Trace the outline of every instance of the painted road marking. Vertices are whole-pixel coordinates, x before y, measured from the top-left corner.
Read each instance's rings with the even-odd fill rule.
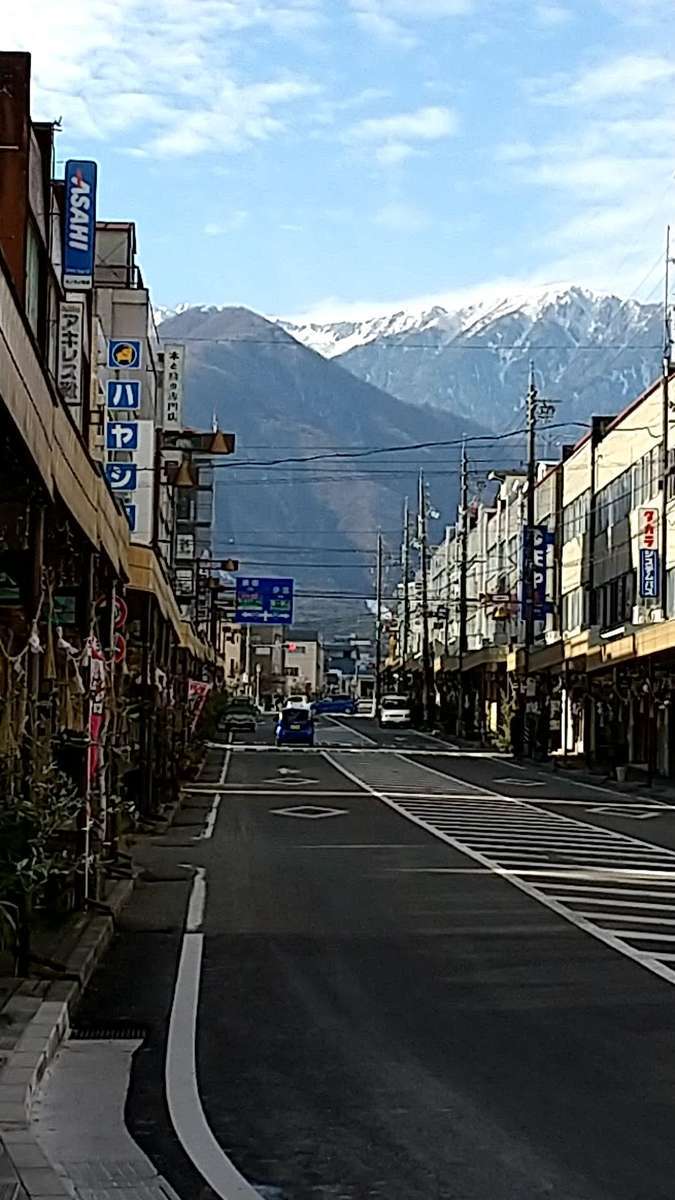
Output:
[[[206,873],[204,867],[196,867],[191,891],[186,920],[186,932],[198,932],[201,928],[203,921],[206,899]]]
[[[466,782],[398,755],[399,763],[325,752],[324,757],[348,778],[407,819],[496,874],[567,921],[672,984],[675,980],[675,970],[661,957],[658,943],[675,942],[675,933],[649,931],[648,923],[666,929],[674,924],[665,916],[642,918],[634,913],[628,916],[586,909],[595,884],[650,884],[663,880],[665,890],[658,895],[675,903],[675,852],[627,835],[588,824],[573,817],[537,808],[537,800],[513,798],[497,791],[476,786],[470,801],[436,795],[432,804],[414,794],[415,772],[420,790],[428,791],[433,775],[466,791]],[[581,894],[557,895],[575,877],[585,879]],[[391,794],[400,785],[402,773],[409,795]],[[655,945],[648,953],[644,943]],[[621,928],[624,919],[631,928]]]
[[[293,775],[292,777],[284,778],[286,777],[270,779],[264,782],[272,783],[276,785],[280,784],[284,786],[295,787],[299,786],[303,787],[312,785],[320,782],[316,779]]]
[[[544,780],[527,780],[516,777],[504,777],[495,779],[494,782],[498,784],[517,784],[521,787],[540,787],[544,786]]]
[[[165,1088],[170,1117],[178,1139],[197,1170],[221,1200],[260,1200],[260,1195],[239,1172],[223,1151],[215,1138],[206,1118],[198,1089],[196,1058],[196,1035],[203,948],[203,933],[185,932],[183,940],[170,1020],[165,1068]]]
[[[351,744],[357,745],[364,744],[377,747],[378,743],[371,737],[362,731],[347,725],[334,716],[329,716],[328,718],[331,724],[348,733],[353,740]],[[322,743],[325,732],[331,732],[329,728],[322,728],[319,725],[319,738]]]
[[[609,816],[620,817],[627,819],[638,820],[652,819],[661,815],[661,811],[646,806],[616,805],[609,805],[591,808],[588,811],[595,814],[601,814]]]
[[[293,808],[273,809],[269,811],[275,815],[294,817],[302,819],[316,820],[329,817],[333,817],[341,815],[346,815],[348,810],[310,806],[298,806]]]

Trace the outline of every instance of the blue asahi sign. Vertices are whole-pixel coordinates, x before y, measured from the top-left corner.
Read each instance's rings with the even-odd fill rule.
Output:
[[[90,290],[93,286],[95,245],[97,164],[92,161],[70,160],[66,163],[65,176],[65,210],[63,260],[63,285],[65,290]]]

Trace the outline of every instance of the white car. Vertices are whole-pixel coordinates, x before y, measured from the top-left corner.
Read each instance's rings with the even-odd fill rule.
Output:
[[[310,708],[310,702],[304,694],[291,694],[286,700],[284,707],[285,709],[294,708]]]
[[[381,701],[379,713],[379,726],[404,726],[410,724],[411,716],[409,702],[405,697],[394,695],[385,695]]]

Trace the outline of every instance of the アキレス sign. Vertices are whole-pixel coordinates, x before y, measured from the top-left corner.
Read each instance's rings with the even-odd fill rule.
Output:
[[[63,398],[68,405],[78,409],[82,403],[83,327],[84,317],[84,304],[79,301],[66,301],[61,304],[59,311],[57,381]]]

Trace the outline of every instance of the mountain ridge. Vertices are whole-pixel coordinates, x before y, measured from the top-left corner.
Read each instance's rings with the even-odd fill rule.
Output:
[[[663,337],[663,306],[576,286],[547,285],[451,308],[440,305],[410,305],[361,320],[304,323],[274,318],[261,318],[289,334],[293,339],[386,393],[414,406],[440,409],[463,420],[473,420],[497,433],[512,427],[514,416],[522,411],[530,358],[535,360],[538,385],[557,406],[557,424],[587,422],[593,412],[618,411],[650,384],[660,371]],[[215,314],[231,311],[229,306],[194,306],[187,310]]]
[[[447,521],[455,518],[458,446],[464,433],[485,438],[481,425],[430,409],[423,410],[391,396],[299,343],[278,325],[242,307],[192,307],[160,324],[162,338],[186,342],[185,422],[208,429],[215,411],[221,427],[236,432],[237,454],[218,465],[216,499],[216,552],[239,557],[243,570],[255,570],[263,574],[296,574],[304,592],[303,619],[312,619],[324,609],[318,603],[328,592],[334,609],[373,594],[374,551],[377,529],[382,528],[388,554],[397,555],[404,497],[415,497],[419,467],[429,467],[430,500]],[[397,449],[419,443],[445,444],[443,449]],[[393,562],[387,575],[396,578]]]

